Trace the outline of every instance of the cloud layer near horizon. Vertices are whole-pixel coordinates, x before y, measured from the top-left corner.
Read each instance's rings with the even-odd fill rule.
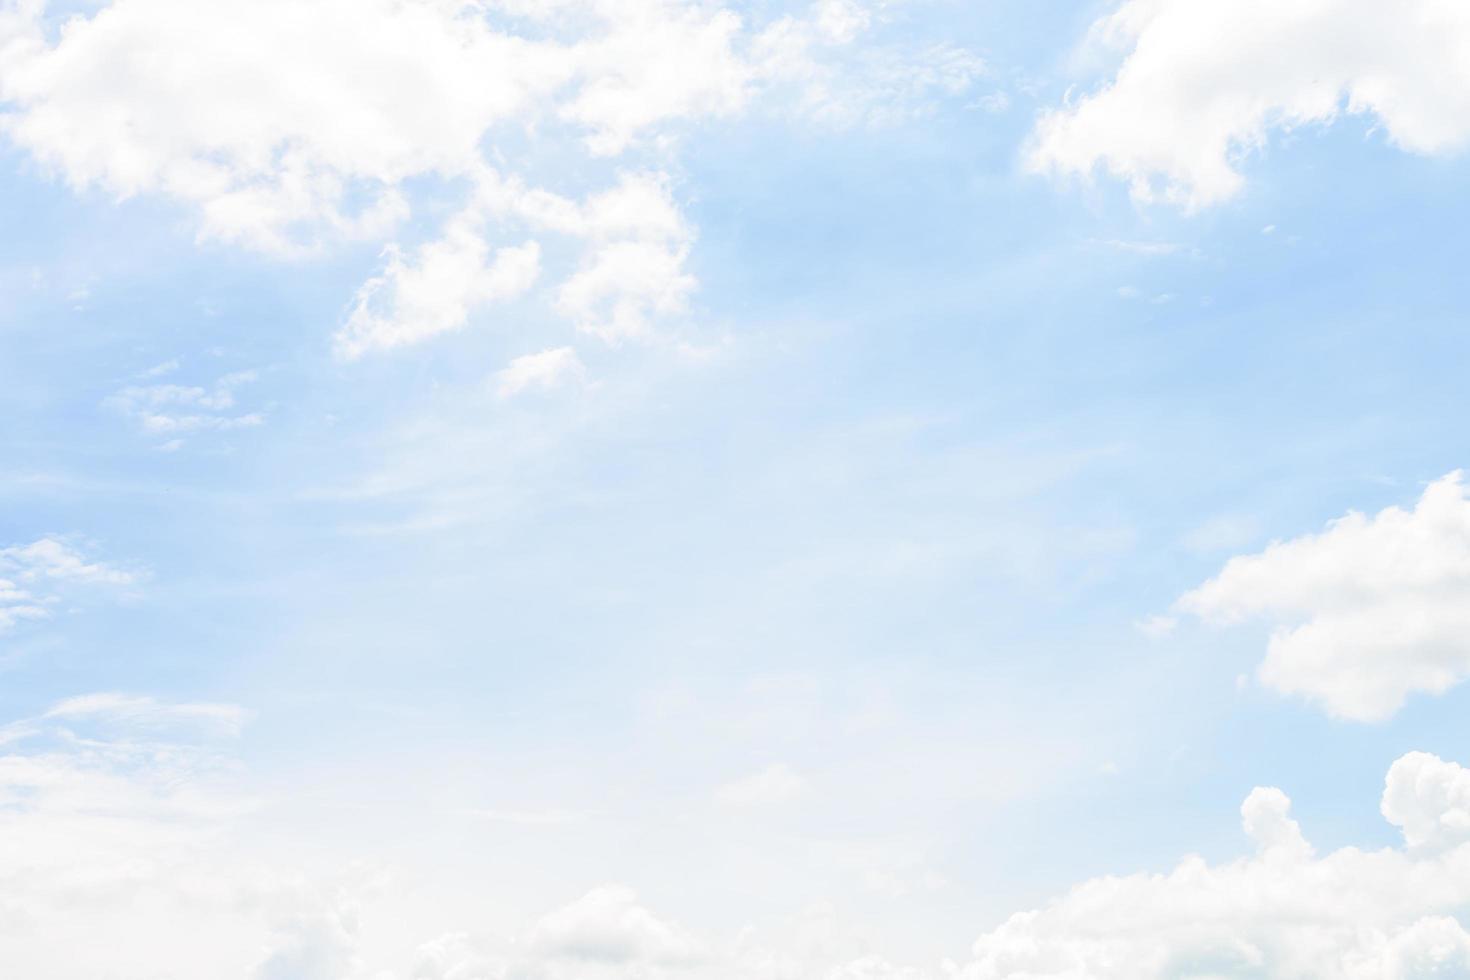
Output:
[[[253,830],[252,815],[269,809],[270,801],[245,792],[231,748],[247,716],[232,705],[173,703],[115,693],[65,700],[39,716],[0,729],[0,871],[9,926],[0,927],[0,953],[12,967],[47,978],[93,977],[100,968],[119,980],[156,977],[162,963],[177,974],[248,980],[482,980],[617,978],[789,980],[817,975],[846,980],[1160,980],[1183,975],[1220,977],[1309,976],[1330,980],[1418,980],[1470,971],[1470,935],[1454,916],[1470,899],[1470,770],[1425,753],[1405,754],[1388,771],[1380,809],[1401,833],[1404,845],[1370,852],[1350,847],[1319,856],[1290,814],[1290,801],[1279,788],[1257,788],[1243,803],[1240,814],[1254,853],[1219,865],[1189,856],[1170,872],[1091,879],[1038,910],[1020,913],[979,938],[966,964],[899,967],[870,956],[822,963],[740,937],[738,927],[704,936],[646,907],[626,886],[604,884],[540,918],[521,936],[488,927],[474,934],[451,932],[392,951],[364,940],[383,916],[394,916],[390,866],[360,866],[318,876],[290,868]]]

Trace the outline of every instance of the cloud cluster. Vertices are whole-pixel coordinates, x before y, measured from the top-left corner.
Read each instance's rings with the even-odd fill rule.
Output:
[[[138,573],[90,559],[73,544],[62,538],[47,535],[28,544],[0,548],[0,634],[10,631],[23,622],[50,618],[66,600],[86,590],[124,590],[138,583]]]
[[[361,288],[349,318],[335,337],[339,353],[348,358],[418,342],[434,335],[462,328],[477,308],[526,294],[541,275],[541,248],[533,236],[519,245],[491,251],[487,230],[491,225],[529,236],[552,234],[572,242],[580,260],[554,292],[554,305],[580,331],[611,343],[648,337],[657,316],[682,312],[697,283],[683,266],[695,236],[673,198],[669,179],[660,172],[622,172],[614,185],[576,200],[483,167],[474,174],[475,188],[470,200],[446,225],[441,237],[422,245],[410,260],[390,245],[388,269]]]
[[[845,123],[899,117],[966,90],[984,67],[964,51],[943,47],[899,54],[859,43],[875,24],[875,9],[860,0],[817,0],[807,11],[763,19],[713,0],[258,0],[109,0],[87,15],[50,14],[45,0],[8,0],[0,24],[0,132],[71,185],[120,197],[153,193],[181,203],[197,215],[200,236],[290,257],[353,239],[386,245],[384,269],[361,288],[335,341],[347,358],[419,342],[464,327],[480,307],[526,295],[544,274],[540,235],[569,235],[585,245],[572,268],[554,271],[552,305],[586,332],[610,341],[648,335],[653,320],[683,312],[696,281],[683,267],[693,235],[682,219],[659,229],[579,188],[600,180],[610,196],[656,192],[655,218],[676,214],[660,164],[629,183],[618,160],[635,150],[669,158],[679,126],[745,113],[755,105]],[[539,165],[527,179],[508,173],[505,148],[529,143],[538,156],[574,160],[564,176]],[[399,241],[410,216],[443,209],[470,188],[436,237],[412,246]],[[577,204],[548,186],[568,175],[578,184]],[[599,226],[599,208],[622,221]]]
[[[1258,679],[1273,690],[1308,697],[1336,716],[1363,721],[1383,720],[1396,712],[1413,692],[1440,693],[1470,677],[1470,505],[1461,473],[1455,472],[1429,485],[1412,511],[1391,506],[1373,517],[1354,512],[1334,521],[1322,532],[1275,543],[1260,553],[1232,558],[1217,576],[1179,599],[1175,609],[1217,625],[1259,619],[1275,625]]]
[[[1346,112],[1370,117],[1396,146],[1413,153],[1438,154],[1462,149],[1470,138],[1470,8],[1437,0],[1408,0],[1390,5],[1367,0],[1128,0],[1093,26],[1093,44],[1126,52],[1115,76],[1098,90],[1040,117],[1028,156],[1034,170],[1086,177],[1099,168],[1126,183],[1139,201],[1163,200],[1193,209],[1220,203],[1241,189],[1240,158],[1264,145],[1271,132],[1330,122]]]
[[[1289,813],[1289,799],[1278,789],[1256,789],[1241,808],[1244,829],[1256,847],[1253,855],[1215,866],[1193,856],[1168,873],[1099,878],[1082,884],[1045,908],[1017,915],[976,942],[973,961],[959,973],[966,980],[1159,980],[1182,977],[1312,977],[1321,980],[1419,980],[1470,974],[1470,935],[1458,917],[1470,901],[1470,834],[1464,807],[1470,770],[1418,752],[1396,761],[1388,775],[1383,800],[1383,815],[1403,832],[1406,846],[1370,852],[1348,847],[1318,858]]]
[[[452,936],[425,946],[417,980],[509,980],[513,977],[632,976],[775,980],[814,976],[838,980],[1171,980],[1310,976],[1319,980],[1424,980],[1470,973],[1470,936],[1459,917],[1470,902],[1470,770],[1422,752],[1395,761],[1386,778],[1382,809],[1387,820],[1402,831],[1404,845],[1370,852],[1350,847],[1319,857],[1291,815],[1289,798],[1277,788],[1258,788],[1250,793],[1239,812],[1254,853],[1219,865],[1191,856],[1167,873],[1103,877],[1085,882],[1043,908],[1017,914],[976,941],[969,962],[928,969],[898,966],[870,955],[818,966],[749,947],[711,949],[685,957],[687,939],[654,918],[623,889],[601,889],[544,921],[537,935],[556,936],[555,949],[582,961],[568,973],[557,960],[496,960],[477,954],[468,939]]]

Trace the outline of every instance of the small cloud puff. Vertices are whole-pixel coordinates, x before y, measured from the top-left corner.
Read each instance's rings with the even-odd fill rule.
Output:
[[[509,399],[532,389],[549,389],[585,381],[586,369],[573,347],[564,346],[514,358],[508,366],[494,375],[494,391],[500,399]]]

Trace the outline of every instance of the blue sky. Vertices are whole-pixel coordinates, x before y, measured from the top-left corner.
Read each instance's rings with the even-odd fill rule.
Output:
[[[0,961],[36,979],[473,980],[644,978],[1067,980],[1232,977],[1409,978],[1470,975],[1470,757],[1466,751],[1470,506],[1454,473],[1465,463],[1460,239],[1470,210],[1462,65],[1470,17],[1424,0],[1397,14],[1361,2],[958,3],[924,0],[313,3],[143,0],[54,4],[0,5],[0,713]]]

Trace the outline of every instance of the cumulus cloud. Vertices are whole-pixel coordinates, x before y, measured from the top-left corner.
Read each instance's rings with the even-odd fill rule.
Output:
[[[580,264],[556,290],[555,304],[582,331],[610,342],[648,336],[657,315],[681,312],[698,283],[683,267],[695,235],[675,200],[669,175],[658,171],[622,171],[613,186],[591,193],[579,200],[527,185],[524,180],[487,171],[481,173],[474,206],[504,222],[515,221],[530,229],[562,235],[580,243]]]
[[[116,0],[87,17],[73,17],[50,39],[38,12],[29,29],[0,49],[0,95],[11,109],[5,120],[6,135],[78,187],[99,187],[118,196],[159,192],[197,206],[204,235],[287,253],[307,247],[322,230],[373,235],[403,214],[397,184],[415,174],[460,172],[477,159],[477,144],[489,125],[514,113],[538,92],[563,80],[568,68],[549,50],[491,30],[470,4],[439,2],[397,3],[387,0],[273,0],[244,4],[223,0]]]
[[[1175,610],[1217,625],[1261,619],[1275,626],[1257,676],[1266,687],[1314,700],[1335,716],[1362,721],[1381,720],[1394,714],[1412,693],[1441,693],[1470,676],[1470,507],[1461,473],[1453,473],[1428,486],[1414,510],[1389,507],[1373,517],[1354,512],[1330,523],[1324,531],[1273,544],[1260,553],[1232,558],[1216,577],[1178,599]]]
[[[580,237],[588,246],[570,268],[554,270],[553,305],[582,329],[611,341],[648,336],[653,320],[682,313],[697,282],[683,267],[693,236],[671,200],[657,204],[655,216],[678,218],[660,229],[643,220],[617,230],[598,226],[596,194],[583,207],[542,186],[549,179],[536,174],[517,214],[486,207],[485,184],[519,181],[494,172],[508,166],[498,147],[527,138],[553,156],[583,155],[577,184],[601,181],[619,195],[638,188],[619,177],[616,158],[638,145],[673,153],[672,126],[742,114],[764,100],[778,112],[837,120],[900,118],[968,87],[980,64],[960,49],[936,47],[918,54],[866,43],[876,9],[855,0],[819,0],[802,13],[763,19],[744,9],[696,0],[597,0],[587,3],[504,0],[111,0],[84,14],[50,14],[44,2],[11,0],[0,23],[0,133],[77,189],[97,189],[119,198],[152,193],[180,202],[197,216],[200,236],[290,257],[313,253],[347,239],[385,244],[385,268],[361,288],[335,341],[344,357],[416,343],[462,328],[480,306],[526,293],[541,272],[541,248],[502,224],[507,220]],[[435,237],[404,245],[405,221],[427,205],[455,214]],[[449,204],[467,183],[468,207]]]
[[[1402,846],[1317,853],[1291,813],[1291,802],[1279,788],[1251,791],[1239,811],[1252,853],[1217,865],[1189,856],[1171,871],[1093,878],[1041,908],[1017,914],[978,939],[968,962],[929,969],[899,966],[867,953],[812,959],[763,946],[745,932],[734,938],[696,934],[648,905],[628,886],[603,885],[521,929],[495,935],[451,933],[418,946],[410,936],[368,943],[381,917],[395,915],[385,873],[370,869],[332,874],[283,869],[296,849],[277,822],[263,838],[246,834],[262,803],[241,790],[233,743],[246,712],[233,706],[104,693],[79,696],[0,729],[0,960],[20,975],[75,980],[103,975],[130,980],[169,975],[268,980],[667,980],[789,980],[815,976],[841,980],[1150,980],[1186,977],[1309,977],[1331,980],[1424,980],[1470,972],[1470,935],[1460,918],[1470,903],[1470,770],[1425,753],[1410,753],[1392,764],[1382,798],[1382,814],[1403,836]]]
[[[593,890],[575,902],[544,917],[531,932],[530,941],[532,949],[547,957],[586,961],[612,966],[690,964],[701,959],[701,947],[694,939],[676,926],[662,920],[641,905],[632,889],[620,886],[603,886]]]
[[[534,241],[493,250],[481,232],[462,220],[450,226],[442,238],[422,246],[412,260],[406,260],[397,246],[390,246],[387,270],[361,287],[350,316],[335,338],[339,353],[351,360],[371,350],[385,350],[416,343],[442,333],[464,328],[473,309],[491,302],[519,297],[533,286],[540,272],[540,246]]]
[[[1412,847],[1440,850],[1456,847],[1470,840],[1470,770],[1426,753],[1416,752],[1404,756],[1394,763],[1389,773],[1381,807],[1384,818],[1403,830],[1406,842]]]
[[[585,368],[573,347],[564,346],[514,358],[507,367],[496,373],[494,381],[496,394],[503,399],[510,398],[534,388],[547,389],[578,381],[585,377]]]
[[[1126,53],[1115,75],[1099,89],[1039,118],[1029,153],[1030,166],[1045,173],[1086,176],[1098,169],[1126,182],[1139,201],[1164,200],[1193,209],[1219,203],[1242,188],[1241,158],[1265,145],[1272,132],[1331,122],[1346,113],[1368,116],[1400,149],[1424,155],[1462,150],[1470,134],[1470,10],[1460,4],[1423,0],[1386,4],[1364,0],[1128,0],[1093,26],[1092,43]]]
[[[1278,789],[1253,790],[1241,810],[1245,831],[1255,845],[1255,854],[1216,866],[1191,856],[1169,872],[1091,879],[1044,908],[1019,914],[976,942],[973,961],[959,973],[966,980],[1159,980],[1178,977],[1311,977],[1323,980],[1406,980],[1465,975],[1470,969],[1470,934],[1457,917],[1470,901],[1470,835],[1425,833],[1425,826],[1460,825],[1463,802],[1448,802],[1470,773],[1430,756],[1417,754],[1400,759],[1389,773],[1383,814],[1403,832],[1407,847],[1368,852],[1349,847],[1317,858],[1289,812],[1289,799]],[[1422,846],[1431,837],[1440,847],[1430,852]]]

